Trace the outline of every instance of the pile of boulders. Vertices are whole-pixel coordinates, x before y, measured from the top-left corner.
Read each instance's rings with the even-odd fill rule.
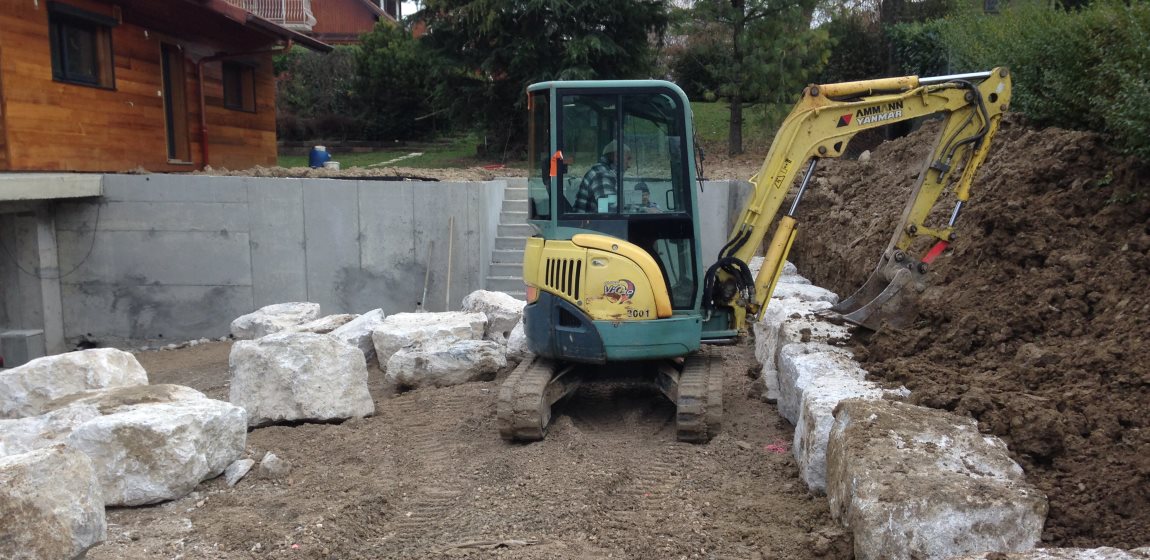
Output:
[[[1050,551],[1033,549],[1039,543],[1048,508],[1045,495],[1026,481],[1022,469],[1010,457],[1007,447],[999,438],[981,433],[975,421],[949,412],[906,404],[907,389],[890,390],[868,380],[847,346],[852,330],[845,325],[828,321],[818,314],[838,302],[836,294],[810,284],[788,262],[772,299],[754,330],[757,360],[763,365],[754,389],[765,400],[776,403],[780,414],[796,427],[792,449],[803,479],[814,494],[826,494],[832,514],[853,536],[855,558],[860,559],[965,558],[1000,558],[1133,559],[1150,555],[1144,548],[1128,553],[1111,549]],[[752,270],[761,265],[761,258],[751,261]]]
[[[376,360],[388,381],[398,387],[445,386],[494,377],[497,372],[529,356],[521,322],[524,302],[504,293],[480,290],[467,295],[460,311],[401,313],[386,316],[378,309],[361,316],[347,315],[321,317],[318,303],[288,303],[272,305],[235,319],[231,328],[233,337],[241,341],[234,344],[230,358],[232,381],[229,401],[247,408],[252,426],[281,421],[329,420],[371,414],[371,401],[367,391],[367,363]]]
[[[386,317],[380,308],[361,315],[321,315],[318,303],[287,303],[271,305],[234,320],[230,328],[236,341],[229,356],[230,380],[229,403],[212,399],[186,386],[149,384],[147,373],[132,354],[114,349],[91,349],[37,359],[19,367],[0,371],[0,517],[6,525],[0,542],[0,558],[76,558],[106,539],[105,507],[151,504],[186,496],[202,481],[222,475],[231,487],[255,467],[262,478],[285,478],[291,464],[268,452],[259,463],[245,456],[247,429],[280,422],[329,422],[373,415],[375,408],[368,387],[368,364],[376,359],[396,387],[444,386],[491,377],[512,362],[528,357],[521,322],[523,302],[501,293],[480,291],[467,295],[461,312],[396,314]]]
[[[0,558],[74,558],[106,538],[105,507],[149,504],[183,497],[202,481],[217,476],[246,452],[247,414],[240,406],[212,399],[193,389],[174,385],[149,385],[147,374],[133,355],[116,349],[92,349],[36,359],[22,366],[0,372],[0,517],[16,537],[0,539]]]

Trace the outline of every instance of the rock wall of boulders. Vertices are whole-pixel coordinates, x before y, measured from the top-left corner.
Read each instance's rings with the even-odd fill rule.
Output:
[[[796,427],[792,449],[801,477],[813,493],[825,494],[832,514],[853,536],[855,558],[862,560],[947,559],[952,558],[1122,560],[1150,557],[1150,549],[1037,550],[1048,509],[1046,497],[1028,481],[1000,438],[982,433],[974,420],[939,410],[901,403],[910,393],[903,388],[888,390],[868,380],[847,347],[851,329],[825,320],[817,313],[837,303],[836,294],[810,284],[789,263],[761,320],[754,325],[756,357],[763,366],[754,390],[766,401],[776,403],[780,414]],[[753,270],[761,266],[761,257],[750,264]]]

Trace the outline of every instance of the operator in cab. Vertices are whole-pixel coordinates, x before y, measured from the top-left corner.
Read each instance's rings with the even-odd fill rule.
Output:
[[[619,161],[617,141],[613,140],[604,147],[599,161],[591,167],[584,176],[577,192],[573,208],[575,212],[590,213],[599,212],[599,202],[601,198],[617,197],[619,176],[621,171],[626,171],[632,163],[633,155],[630,147],[624,144],[622,162]]]

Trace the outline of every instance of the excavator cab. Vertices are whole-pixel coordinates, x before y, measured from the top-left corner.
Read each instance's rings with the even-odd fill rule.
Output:
[[[607,362],[682,357],[698,348],[703,334],[700,312],[702,263],[689,102],[679,87],[660,81],[596,82],[571,81],[535,84],[528,89],[530,118],[529,143],[529,222],[538,233],[527,242],[524,273],[529,292],[526,324],[528,343],[535,354],[556,360],[600,364]]]
[[[514,371],[501,388],[499,407],[500,433],[508,440],[541,440],[550,420],[550,406],[586,381],[637,379],[655,384],[676,406],[677,438],[684,441],[707,441],[718,432],[721,415],[721,374],[711,375],[711,361],[694,354],[706,336],[701,310],[703,274],[690,107],[686,96],[674,83],[651,81],[575,81],[539,83],[528,87],[529,135],[528,220],[537,233],[526,242],[523,277],[528,288],[524,322],[528,345],[537,358]]]

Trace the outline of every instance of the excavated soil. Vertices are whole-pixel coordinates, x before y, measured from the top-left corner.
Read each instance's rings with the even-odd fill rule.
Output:
[[[1048,494],[1051,508],[1042,540],[1050,545],[1135,547],[1150,545],[1150,361],[1146,357],[1150,313],[1150,168],[1106,151],[1099,137],[1088,133],[1028,128],[1018,117],[1006,120],[978,176],[969,205],[959,219],[959,239],[934,263],[929,286],[919,299],[917,321],[908,329],[856,337],[855,351],[874,378],[913,389],[912,402],[975,417],[983,430],[1004,439],[1032,482]],[[928,126],[910,136],[878,146],[869,161],[834,161],[823,164],[798,210],[801,231],[790,256],[805,276],[845,297],[864,282],[888,242],[937,128]],[[943,220],[954,206],[946,203]]]
[[[749,397],[754,350],[747,345],[710,350],[723,359],[725,418],[724,432],[706,446],[675,442],[672,405],[654,390],[638,386],[589,385],[562,405],[546,441],[525,445],[504,443],[498,436],[495,415],[498,380],[399,393],[384,384],[381,372],[373,367],[369,383],[377,408],[374,417],[334,424],[262,427],[249,433],[248,454],[257,460],[268,450],[292,464],[287,479],[260,478],[254,471],[230,489],[221,477],[201,484],[190,497],[151,507],[108,509],[109,541],[88,553],[90,560],[155,558],[210,559],[267,558],[322,559],[449,558],[592,559],[755,558],[850,559],[850,540],[830,518],[824,499],[807,494],[788,446],[794,433],[772,407]],[[139,352],[152,383],[182,383],[226,400],[230,343],[219,342],[171,351]]]

